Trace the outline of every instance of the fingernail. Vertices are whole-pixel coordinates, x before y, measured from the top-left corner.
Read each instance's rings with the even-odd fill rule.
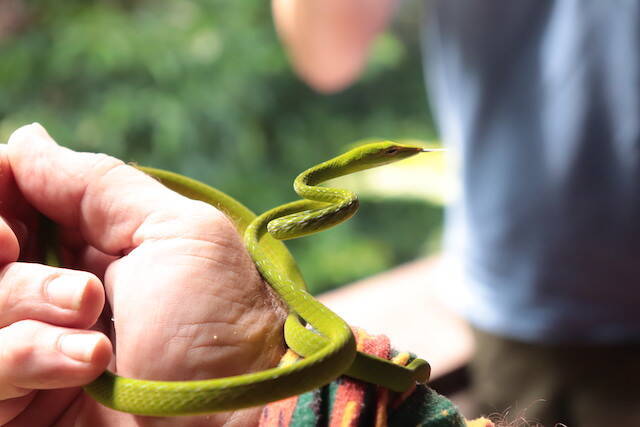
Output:
[[[85,362],[91,362],[93,354],[99,342],[102,338],[98,335],[91,333],[81,333],[79,334],[67,334],[62,336],[59,341],[59,349],[67,356],[78,361]]]
[[[65,275],[61,276],[58,276],[49,281],[46,286],[46,292],[48,297],[51,302],[60,307],[66,309],[77,310],[80,308],[82,300],[86,290],[88,281],[87,278],[81,275]]]

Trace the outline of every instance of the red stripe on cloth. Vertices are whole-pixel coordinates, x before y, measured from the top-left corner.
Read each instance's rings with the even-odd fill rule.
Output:
[[[298,396],[294,396],[292,397],[275,402],[273,402],[265,406],[262,411],[259,424],[260,427],[287,427],[289,426],[298,401]]]
[[[298,402],[298,396],[293,396],[279,401],[273,402],[265,406],[262,411],[259,423],[259,427],[287,427],[289,426]],[[290,365],[300,358],[296,353],[289,349],[282,358],[281,361],[280,366]]]
[[[336,393],[330,420],[329,427],[355,427],[357,426],[365,408],[365,395],[367,384],[361,381],[345,377],[343,377]],[[390,352],[390,343],[388,338],[383,335],[369,335],[363,329],[352,327],[356,340],[358,351],[363,352],[387,359]]]

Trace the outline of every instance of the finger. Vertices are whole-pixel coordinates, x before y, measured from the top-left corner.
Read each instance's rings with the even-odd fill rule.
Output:
[[[14,175],[8,157],[8,148],[7,144],[0,144],[0,200],[4,203],[0,203],[0,215],[6,218],[17,218],[28,217],[34,221],[36,218],[36,213],[28,204],[16,186]]]
[[[37,392],[32,392],[27,395],[0,401],[0,425],[5,426],[7,425],[9,421],[14,421],[17,415],[24,411],[25,408],[30,405],[33,400],[36,396]]]
[[[0,400],[15,398],[28,395],[32,390],[73,387],[89,383],[105,370],[110,359],[112,349],[109,340],[102,334],[98,332],[63,328],[32,320],[24,320],[0,329]]]
[[[87,328],[95,323],[104,305],[104,291],[101,283],[94,275],[84,272],[51,267],[33,263],[11,263],[0,270],[0,328],[21,320],[32,319],[67,327]]]
[[[76,252],[75,261],[79,268],[92,273],[99,277],[105,277],[106,271],[112,263],[119,258],[112,256],[103,253],[91,246],[86,246],[83,250]]]
[[[20,253],[20,246],[17,234],[15,233],[13,228],[15,228],[18,233],[22,234],[25,227],[23,224],[16,222],[13,223],[13,227],[9,225],[9,223],[4,218],[0,217],[0,265],[11,262],[17,261]]]
[[[82,236],[79,230],[70,228],[64,228],[60,227],[58,231],[59,255],[61,260],[61,264],[67,267],[87,271],[92,273],[102,280],[104,279],[104,275],[106,270],[112,262],[116,261],[119,257],[105,254],[87,243]]]
[[[116,425],[97,422],[95,418],[88,422],[78,421],[78,410],[84,400],[80,397],[82,390],[79,386],[70,388],[35,391],[24,397],[0,401],[0,424],[4,427],[47,426],[85,426],[89,425],[98,426]]]
[[[16,261],[20,254],[20,243],[24,244],[26,241],[26,225],[17,219],[20,213],[24,213],[27,208],[26,203],[17,190],[7,155],[7,144],[0,144],[0,264]],[[15,218],[9,221],[9,217]]]
[[[16,185],[13,172],[10,166],[8,155],[8,146],[5,144],[0,144],[0,217],[2,217],[6,225],[0,225],[0,263],[15,261],[19,255],[31,257],[33,247],[27,239],[27,228],[35,226],[37,222],[37,213],[26,201]],[[7,226],[11,228],[20,245],[16,247],[16,242],[13,236],[9,232]]]
[[[129,252],[146,240],[180,236],[203,238],[200,229],[197,236],[193,236],[193,223],[202,218],[210,219],[213,211],[219,217],[223,215],[208,205],[185,198],[167,189],[154,179],[114,158],[101,154],[75,152],[57,145],[39,124],[31,124],[17,130],[10,136],[8,154],[17,185],[31,204],[48,216],[65,227],[78,228],[87,242],[101,251],[111,255],[121,255]],[[190,226],[177,218],[190,217]]]

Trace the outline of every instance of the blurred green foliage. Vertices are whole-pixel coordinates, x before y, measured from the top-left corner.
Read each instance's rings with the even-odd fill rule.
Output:
[[[410,3],[401,12],[392,30],[377,40],[369,67],[360,82],[339,95],[323,96],[314,93],[294,76],[272,25],[269,2],[255,0],[233,1],[209,0],[183,1],[13,1],[4,4],[3,15],[14,13],[11,30],[0,34],[0,140],[5,140],[17,126],[36,121],[42,123],[59,142],[74,149],[105,152],[126,160],[172,170],[217,186],[259,212],[295,198],[290,182],[301,170],[341,152],[344,146],[362,138],[407,138],[432,139],[434,134],[425,99],[417,37],[418,5]],[[375,273],[423,254],[439,232],[441,209],[422,200],[365,200],[357,218],[323,234],[291,242],[291,247],[315,293]]]

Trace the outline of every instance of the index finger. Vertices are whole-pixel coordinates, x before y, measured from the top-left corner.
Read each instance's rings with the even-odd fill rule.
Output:
[[[35,250],[32,239],[29,239],[28,230],[36,224],[38,220],[37,212],[28,204],[16,186],[12,170],[9,163],[7,152],[8,148],[7,144],[0,144],[0,263],[8,262],[17,260],[22,250],[23,259],[27,260],[33,257]]]
[[[214,217],[223,217],[222,213],[203,203],[193,201],[169,190],[154,179],[117,159],[103,154],[74,152],[57,144],[40,124],[36,123],[19,128],[10,136],[7,153],[17,186],[30,204],[58,223],[66,227],[79,229],[85,240],[104,253],[115,255],[127,253],[147,239],[161,239],[169,237],[194,237],[203,238],[201,227],[197,236],[190,236],[190,230],[180,218],[188,217],[196,221],[200,218],[210,219]],[[214,234],[216,226],[210,228]]]

